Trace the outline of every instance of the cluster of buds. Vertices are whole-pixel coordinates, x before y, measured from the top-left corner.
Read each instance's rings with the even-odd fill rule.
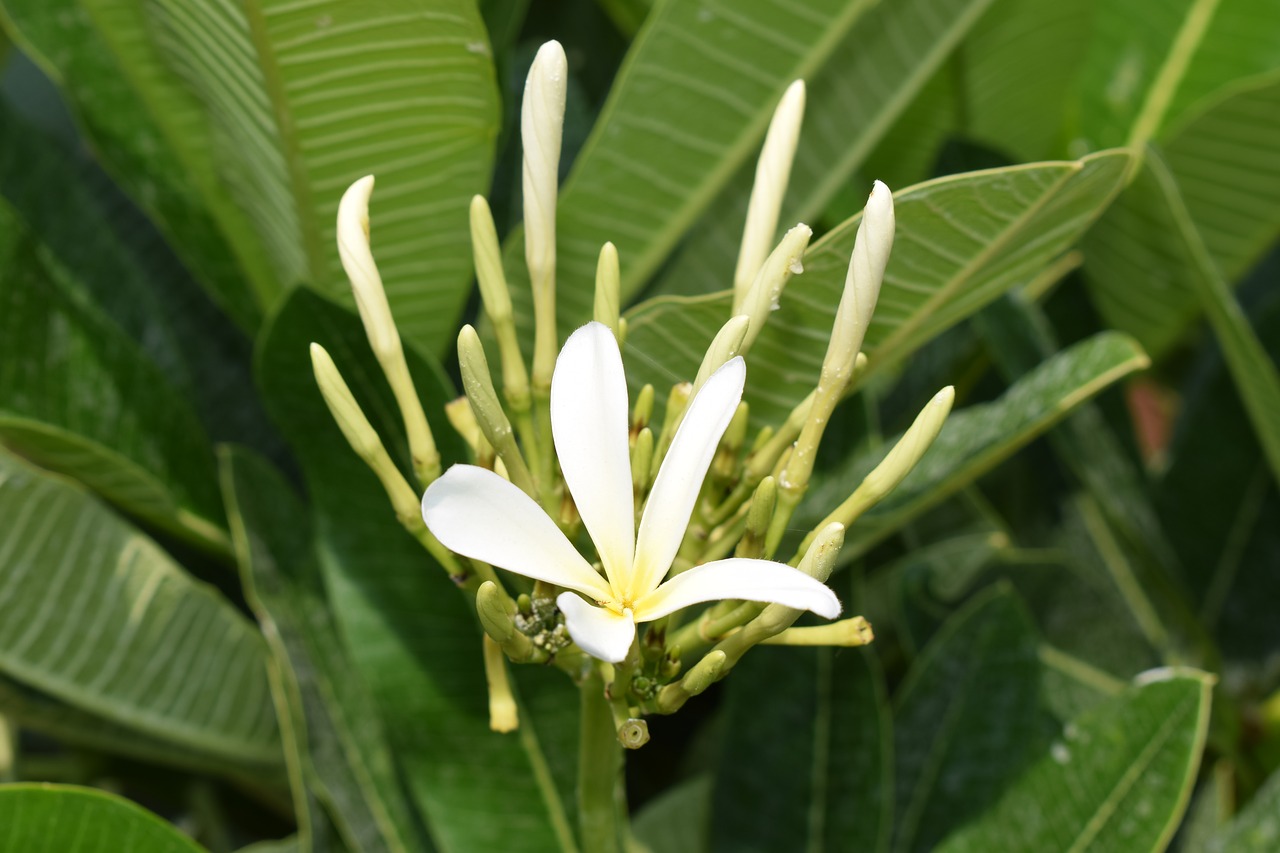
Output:
[[[485,200],[477,195],[470,208],[474,261],[485,313],[492,327],[500,360],[500,390],[476,330],[464,325],[457,342],[465,397],[444,404],[450,423],[470,448],[470,461],[445,471],[411,378],[370,248],[368,210],[373,177],[358,180],[341,199],[337,240],[369,340],[401,410],[412,456],[416,489],[395,465],[321,346],[311,344],[316,378],[333,415],[352,446],[382,481],[398,518],[471,597],[482,626],[492,728],[509,732],[518,722],[506,668],[510,662],[560,666],[580,683],[602,683],[623,746],[638,747],[648,739],[645,714],[670,713],[726,675],[748,649],[757,644],[857,646],[872,640],[870,625],[860,616],[804,628],[793,625],[806,610],[834,620],[841,606],[825,582],[836,565],[847,527],[890,492],[918,462],[937,435],[953,403],[952,388],[940,390],[882,462],[804,540],[786,563],[776,559],[790,521],[812,478],[817,448],[837,403],[853,392],[867,365],[861,351],[895,235],[890,190],[877,182],[866,205],[818,383],[782,424],[749,437],[748,406],[741,400],[750,350],[791,277],[799,273],[812,230],[796,224],[770,253],[805,103],[802,82],[789,87],[774,115],[760,159],[735,278],[732,315],[710,343],[696,376],[669,389],[661,416],[655,418],[656,388],[646,384],[630,402],[620,353],[627,322],[621,315],[619,256],[612,243],[602,246],[595,284],[594,320],[570,335],[561,351],[555,318],[557,177],[567,72],[563,50],[553,41],[541,47],[528,75],[523,104],[525,255],[533,291],[535,335],[531,370],[520,348],[494,222]]]

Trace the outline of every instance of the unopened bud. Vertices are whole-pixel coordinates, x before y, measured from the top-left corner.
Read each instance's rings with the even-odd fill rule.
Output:
[[[863,616],[857,616],[825,625],[801,627],[791,627],[777,635],[764,640],[762,644],[800,646],[855,647],[868,645],[875,639],[871,626]]]
[[[750,318],[745,315],[738,315],[726,322],[717,333],[705,354],[694,383],[692,391],[694,397],[713,373],[740,353],[750,325]]]
[[[536,495],[532,478],[516,443],[512,428],[495,392],[483,346],[474,328],[466,324],[458,335],[458,355],[464,390],[481,431],[504,462],[511,481],[532,497]]]
[[[499,348],[504,395],[515,411],[525,411],[529,405],[528,375],[519,345],[512,314],[510,293],[503,269],[501,251],[489,205],[481,195],[475,195],[472,200],[470,211],[471,236],[478,284],[485,311],[493,325]]]
[[[606,242],[601,249],[597,265],[593,316],[594,320],[609,327],[617,338],[619,333],[618,324],[620,309],[620,269],[617,249],[612,242]]]
[[[758,161],[734,278],[734,294],[735,310],[740,306],[761,267],[776,234],[778,219],[788,183],[803,117],[805,102],[805,83],[797,80],[788,87],[774,112]]]
[[[632,435],[638,434],[640,430],[649,425],[653,411],[655,396],[654,385],[646,383],[637,395],[632,415],[631,426]]]
[[[501,648],[490,636],[484,636],[483,641],[483,655],[489,698],[490,730],[501,733],[507,733],[518,729],[518,710],[511,688],[506,669],[506,663]]]
[[[692,395],[692,383],[683,382],[673,386],[667,400],[662,427],[658,435],[658,439],[650,470],[650,482],[655,478],[662,461],[673,440],[675,432],[683,417]]]
[[[954,387],[947,386],[936,394],[920,413],[903,436],[880,463],[864,480],[858,490],[865,490],[873,502],[879,501],[893,491],[918,463],[936,439],[954,403]]]
[[[631,466],[634,491],[638,507],[647,494],[652,482],[650,475],[655,444],[653,432],[647,427],[640,431],[632,449],[632,462]]]
[[[860,351],[875,308],[894,239],[895,221],[892,194],[884,184],[877,180],[867,202],[857,233],[823,368],[824,372],[846,374],[852,370],[855,357]]]
[[[771,312],[779,307],[782,292],[792,276],[803,272],[802,259],[813,232],[807,225],[798,224],[787,232],[778,245],[765,261],[742,302],[740,313],[748,315],[750,320],[747,334],[741,345],[740,354],[747,353],[762,330]]]

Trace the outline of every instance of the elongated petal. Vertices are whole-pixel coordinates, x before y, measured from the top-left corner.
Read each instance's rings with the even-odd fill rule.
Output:
[[[620,352],[612,332],[603,324],[591,322],[571,334],[557,360],[551,388],[551,416],[554,441],[567,486],[600,555],[605,571],[616,587],[630,574],[635,537],[633,493],[628,442],[628,395]]]
[[[565,616],[567,629],[575,643],[586,653],[599,659],[614,663],[622,662],[629,650],[635,635],[635,623],[629,612],[619,615],[610,610],[589,603],[574,593],[562,593],[557,599],[557,604]]]
[[[637,622],[651,621],[691,605],[716,600],[735,599],[782,604],[792,608],[808,610],[831,620],[840,614],[841,607],[837,597],[826,585],[796,569],[781,563],[756,559],[732,558],[701,565],[676,576],[636,603],[635,616]]]
[[[492,564],[521,575],[576,590],[598,599],[607,599],[611,594],[607,583],[575,549],[543,509],[517,487],[489,470],[469,465],[454,465],[428,488],[422,499],[423,518],[427,526],[440,542],[456,553]]]
[[[745,381],[745,365],[741,357],[735,357],[716,371],[693,399],[663,461],[643,513],[636,546],[632,582],[627,589],[627,598],[634,601],[655,589],[667,572],[678,550],[703,481],[720,439],[733,416],[741,397]]]

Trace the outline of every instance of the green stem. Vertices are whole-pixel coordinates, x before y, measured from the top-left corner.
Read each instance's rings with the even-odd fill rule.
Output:
[[[581,706],[578,787],[578,805],[581,848],[590,853],[619,853],[623,849],[621,841],[626,832],[625,794],[623,789],[622,752],[610,707],[605,696],[603,680],[594,667],[581,686]]]

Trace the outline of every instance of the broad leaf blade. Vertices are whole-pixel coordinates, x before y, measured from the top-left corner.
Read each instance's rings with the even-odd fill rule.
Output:
[[[1245,807],[1230,823],[1211,838],[1205,853],[1265,853],[1280,846],[1280,772],[1275,772]]]
[[[1094,38],[1079,83],[1080,142],[1092,149],[1123,145],[1141,148],[1171,126],[1196,102],[1234,80],[1280,66],[1280,12],[1271,0],[1173,0],[1155,5],[1139,0],[1119,0],[1100,5],[1095,13]]]
[[[348,446],[328,412],[312,378],[307,345],[314,340],[328,348],[362,406],[397,457],[408,460],[395,405],[366,342],[358,318],[302,288],[291,295],[274,318],[259,350],[258,378],[274,417],[299,455],[317,512],[321,562],[335,613],[354,665],[360,669],[373,692],[405,779],[438,847],[444,850],[498,849],[537,852],[574,847],[562,788],[556,785],[556,762],[575,749],[552,736],[559,721],[576,719],[577,696],[567,682],[556,682],[537,704],[555,717],[547,728],[526,712],[519,732],[503,736],[489,731],[480,641],[473,613],[446,574],[398,524],[378,482]],[[446,461],[461,458],[461,445],[439,412],[454,393],[437,368],[410,352],[410,365]]]
[[[877,849],[886,841],[889,829],[892,727],[883,677],[873,651],[785,648],[756,648],[736,669],[728,684],[727,735],[714,783],[711,819],[712,851],[832,851]]]
[[[1085,401],[1125,375],[1148,365],[1147,358],[1131,339],[1117,333],[1101,333],[1054,356],[1020,379],[999,400],[953,413],[935,443],[916,468],[886,500],[858,520],[846,536],[845,556],[850,559],[863,553],[928,508],[998,464]],[[849,494],[891,447],[892,439],[876,452],[854,456],[840,468],[824,475],[805,496],[795,524],[806,527],[816,523]]]
[[[224,309],[244,327],[253,328],[261,317],[261,308],[279,288],[258,237],[217,180],[211,143],[199,106],[164,65],[147,29],[143,4],[90,0],[6,0],[2,8],[25,51],[36,59],[53,79],[59,80],[84,133],[114,177],[138,204],[149,212],[194,273]]]
[[[193,581],[155,544],[75,486],[33,468],[7,455],[0,455],[0,567],[0,671],[11,678],[113,722],[249,768],[276,769],[280,760],[280,744],[265,671],[266,651],[259,632],[212,589]]]
[[[220,550],[227,547],[215,485],[212,451],[195,414],[119,329],[104,318],[66,280],[66,273],[5,207],[0,206],[0,375],[0,441],[42,465],[78,479],[124,509],[204,547]]]
[[[132,853],[201,853],[203,848],[155,815],[127,800],[100,790],[59,785],[16,784],[0,786],[0,848],[28,853],[95,853],[104,849],[128,850]]]
[[[1102,210],[1119,186],[1129,157],[1119,152],[1096,155],[1079,162],[1037,164],[972,173],[926,182],[896,195],[897,234],[894,251],[864,347],[874,371],[898,362],[932,338],[1009,289],[1029,281],[1067,249]],[[756,424],[777,424],[809,391],[816,380],[842,289],[859,217],[853,218],[826,235],[805,254],[805,273],[792,281],[750,353],[747,398]],[[626,351],[631,360],[630,380],[662,386],[694,376],[705,348],[730,312],[727,296],[692,298],[663,297],[640,305],[630,313]]]
[[[1233,284],[1280,234],[1280,168],[1273,153],[1280,148],[1280,76],[1270,75],[1252,80],[1224,96],[1187,122],[1161,149],[1191,219],[1223,277]],[[1192,271],[1180,242],[1167,239],[1176,227],[1164,193],[1153,173],[1143,171],[1085,238],[1086,270],[1092,296],[1106,323],[1135,335],[1156,359],[1170,351],[1203,308],[1196,294]]]
[[[302,751],[298,758],[306,787],[314,787],[351,849],[363,851],[404,851],[418,848],[425,841],[417,836],[371,696],[341,646],[335,622],[325,597],[319,564],[313,552],[310,519],[305,508],[274,471],[255,458],[241,452],[226,451],[222,457],[222,477],[246,594],[261,623],[269,627],[265,634],[281,678],[277,690],[295,724],[291,747]]]
[[[880,3],[863,15],[820,70],[811,78],[806,100],[806,117],[779,225],[784,229],[799,221],[812,222],[846,183],[989,4],[991,0],[902,0],[892,3]],[[684,247],[677,262],[658,284],[658,293],[691,294],[715,292],[730,287],[755,172],[754,162],[747,162],[703,216],[693,237]]]
[[[474,2],[388,0],[371,8],[333,0],[300,5],[282,0],[252,0],[241,7],[180,0],[161,0],[162,19],[174,42],[170,60],[187,70],[223,140],[228,178],[239,180],[242,197],[264,229],[273,229],[272,243],[285,281],[303,280],[350,305],[353,299],[336,251],[335,222],[338,201],[350,183],[367,174],[377,175],[378,187],[371,206],[371,226],[379,267],[402,335],[433,351],[441,351],[452,333],[470,286],[468,200],[487,188],[499,118],[496,88],[487,37]]]
[[[949,853],[1035,850],[1106,851],[1160,850],[1168,844],[1189,797],[1209,721],[1210,679],[1201,673],[1154,673],[1121,696],[1091,710],[1069,723],[1040,759],[979,820],[955,833],[940,849]]]
[[[1023,605],[1007,587],[999,586],[977,597],[945,623],[913,666],[894,699],[895,795],[897,817],[892,850],[931,850],[951,830],[975,818],[994,802],[1003,786],[1029,764],[1045,734],[1047,718],[1038,700],[1040,669],[1036,631]]]

